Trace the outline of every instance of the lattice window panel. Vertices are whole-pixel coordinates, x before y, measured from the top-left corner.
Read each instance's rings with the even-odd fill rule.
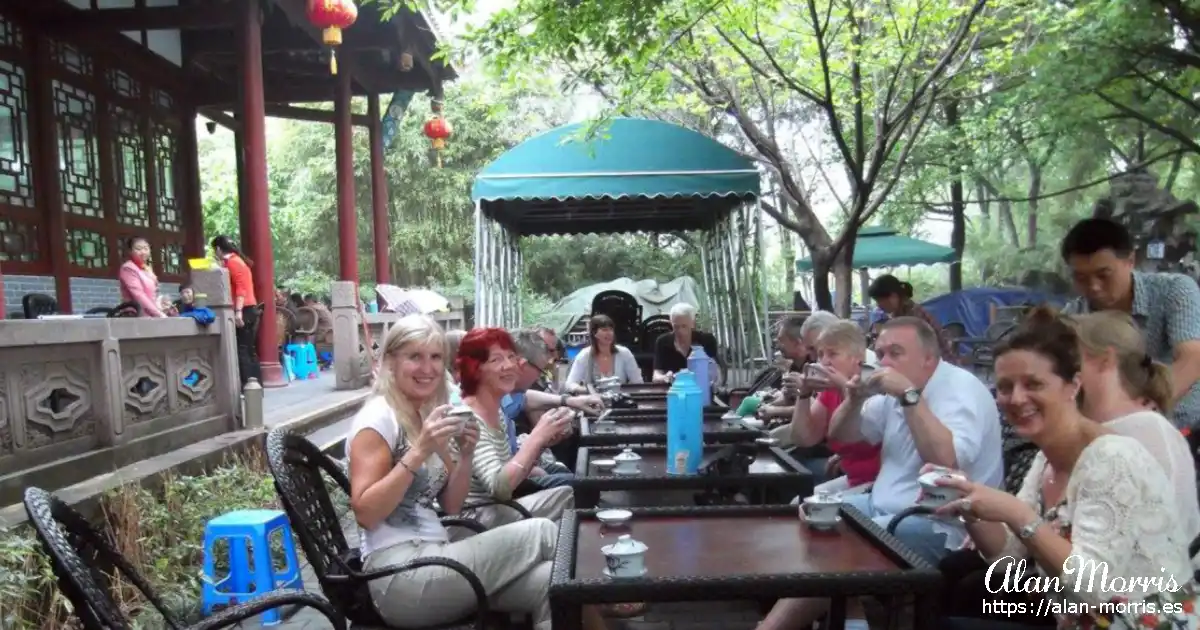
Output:
[[[110,70],[107,74],[108,85],[110,90],[117,95],[128,99],[135,100],[140,99],[143,89],[141,83],[123,71],[117,70]]]
[[[169,111],[174,109],[175,105],[173,97],[168,93],[164,91],[155,89],[153,92],[154,105],[161,109]]]
[[[176,243],[166,243],[161,250],[161,272],[165,275],[171,275],[178,276],[184,274],[183,267],[183,245]]]
[[[21,49],[23,42],[23,34],[20,28],[9,21],[0,16],[0,46]]]
[[[183,227],[177,200],[177,185],[179,174],[177,167],[178,159],[177,133],[173,128],[163,125],[156,125],[154,137],[157,203],[156,207],[158,228],[162,230],[181,232]]]
[[[79,229],[69,229],[67,233],[68,259],[72,265],[88,269],[102,270],[109,268],[109,248],[107,238],[103,235],[94,231]]]
[[[38,227],[36,223],[18,221],[9,219],[0,219],[0,262],[16,262],[31,263],[39,260],[40,254]]]
[[[139,117],[135,112],[118,107],[113,107],[113,163],[115,175],[118,202],[117,209],[117,220],[124,224],[142,227],[150,227],[149,204],[146,177],[146,152]]]
[[[0,203],[22,207],[34,207],[34,198],[31,180],[32,171],[29,136],[26,76],[23,68],[0,59]]]
[[[53,86],[59,159],[61,191],[64,209],[67,213],[96,218],[102,217],[101,188],[98,166],[98,148],[96,127],[97,117],[95,97],[86,91],[55,79]]]
[[[94,76],[94,63],[91,57],[73,46],[59,41],[52,41],[52,57],[55,63],[63,69],[88,78]]]

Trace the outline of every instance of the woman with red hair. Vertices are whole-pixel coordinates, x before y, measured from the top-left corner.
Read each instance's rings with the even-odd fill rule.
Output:
[[[501,400],[514,390],[521,365],[512,337],[501,328],[476,328],[467,333],[460,344],[455,364],[458,372],[464,403],[472,408],[479,423],[480,436],[473,463],[473,475],[468,502],[512,500],[516,488],[527,479],[547,475],[537,464],[542,452],[572,429],[573,410],[562,408],[546,412],[522,444],[516,444],[511,424],[506,421],[501,409]],[[574,506],[573,490],[568,486],[560,486],[532,493],[516,500],[534,516],[558,520],[564,511]],[[490,527],[515,521],[521,516],[507,507],[493,506],[475,508],[473,517]]]

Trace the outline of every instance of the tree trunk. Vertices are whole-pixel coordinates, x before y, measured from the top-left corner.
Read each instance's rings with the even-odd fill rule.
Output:
[[[817,252],[812,252],[810,256],[813,264],[813,294],[814,302],[811,306],[816,310],[832,311],[833,307],[829,281],[829,276],[831,272],[831,266],[827,258],[823,256],[818,256]]]
[[[998,203],[998,214],[1002,229],[1007,236],[1009,241],[1015,249],[1020,249],[1020,240],[1013,215],[1010,201],[1001,199]]]
[[[854,271],[852,262],[854,254],[856,240],[851,237],[846,240],[838,252],[833,256],[832,269],[835,279],[835,299],[832,304],[834,313],[843,318],[849,317],[854,296]]]
[[[963,170],[957,163],[960,146],[958,142],[959,123],[958,100],[951,99],[945,105],[946,122],[955,139],[950,152],[955,174],[950,181],[950,199],[952,218],[951,246],[955,250],[957,261],[950,265],[949,276],[949,290],[953,292],[962,290],[962,261],[965,249],[965,211],[963,177]]]
[[[1038,198],[1040,194],[1042,178],[1042,172],[1040,166],[1034,164],[1030,164],[1030,179],[1028,187],[1028,210],[1026,246],[1031,249],[1035,248],[1037,244],[1039,202]]]

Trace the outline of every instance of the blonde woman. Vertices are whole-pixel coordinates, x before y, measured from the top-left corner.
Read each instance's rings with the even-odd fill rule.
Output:
[[[1177,428],[1162,414],[1171,414],[1174,391],[1170,369],[1148,356],[1144,338],[1128,314],[1112,311],[1072,316],[1082,350],[1080,407],[1085,415],[1115,432],[1138,440],[1161,466],[1171,482],[1186,532],[1193,536],[1200,534],[1200,505],[1197,498],[1195,463],[1186,440]]]
[[[449,514],[458,514],[469,489],[478,430],[470,423],[463,429],[446,414],[447,389],[444,336],[438,324],[428,317],[412,314],[397,321],[387,332],[375,394],[356,415],[346,440],[352,489],[351,506],[361,530],[362,555],[367,570],[428,557],[443,557],[462,563],[477,575],[496,610],[533,616],[536,630],[550,630],[548,589],[557,528],[549,519],[531,518],[452,543],[435,510],[435,502]],[[388,625],[422,626],[452,622],[470,613],[476,602],[471,588],[460,575],[442,567],[432,566],[373,581],[370,587],[373,601]],[[585,627],[603,628],[595,624],[594,614],[585,615]]]

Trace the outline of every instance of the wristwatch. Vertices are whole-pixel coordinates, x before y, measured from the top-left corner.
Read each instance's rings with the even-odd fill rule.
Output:
[[[1029,540],[1036,534],[1036,530],[1045,522],[1041,517],[1037,517],[1031,522],[1022,527],[1014,533],[1019,540]]]
[[[921,390],[916,388],[907,388],[899,398],[899,400],[901,407],[909,407],[914,406],[919,403],[921,396]]]
[[[560,403],[561,401],[561,406],[565,407],[569,406],[568,404],[569,396],[565,394],[563,394],[562,393]]]

